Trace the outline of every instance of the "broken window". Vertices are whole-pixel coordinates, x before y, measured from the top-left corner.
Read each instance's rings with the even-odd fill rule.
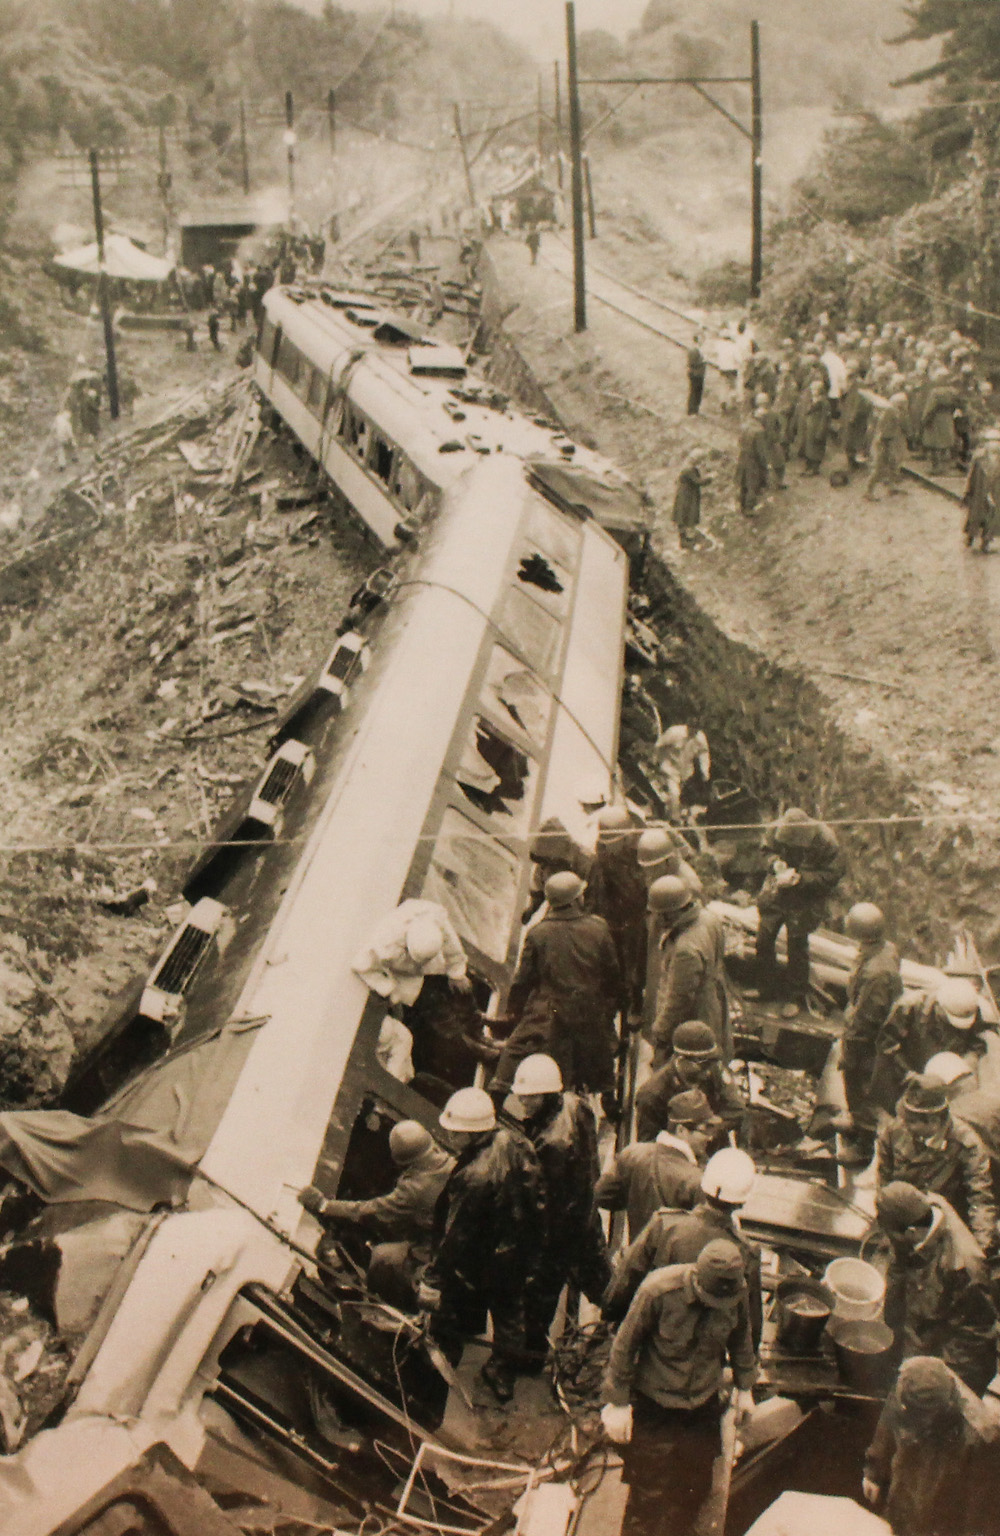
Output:
[[[444,905],[459,933],[483,953],[498,962],[505,960],[518,913],[519,862],[515,855],[494,838],[483,832],[470,819],[450,808],[445,813],[429,871],[421,895]]]
[[[579,527],[572,524],[567,517],[544,503],[533,499],[530,505],[526,528],[527,537],[555,562],[566,571],[572,571],[576,564],[581,534]]]
[[[546,742],[551,706],[551,695],[511,653],[501,646],[494,646],[490,659],[480,702],[504,723],[512,723],[529,738],[533,746],[541,750]]]
[[[370,464],[376,475],[387,484],[391,482],[393,465],[393,446],[385,439],[377,434],[373,434],[371,439]]]
[[[269,367],[273,366],[275,349],[278,336],[278,329],[272,320],[264,316],[258,346],[258,350],[263,361]]]
[[[394,496],[406,510],[412,511],[417,508],[424,493],[426,484],[419,472],[401,453],[398,457],[392,488]]]
[[[471,804],[484,814],[498,819],[501,829],[509,830],[524,824],[531,809],[538,767],[527,754],[503,739],[483,717],[476,717],[456,774],[459,787]]]
[[[550,674],[557,664],[562,640],[562,628],[557,618],[528,596],[524,587],[509,590],[503,603],[499,619],[500,626],[512,645],[523,655],[532,669],[543,674]]]
[[[323,415],[323,409],[326,390],[326,377],[320,369],[313,368],[306,400],[307,406],[316,417],[321,419]]]
[[[287,336],[283,335],[280,340],[275,366],[278,371],[293,388],[299,376],[300,367],[303,361],[302,356],[294,344]]]
[[[366,452],[368,433],[368,423],[350,402],[345,402],[342,425],[342,433],[347,444],[363,461],[366,457]]]
[[[565,616],[569,605],[569,587],[570,579],[567,573],[557,567],[533,546],[528,544],[524,549],[517,567],[517,580],[531,589],[535,597],[549,610],[560,617]]]

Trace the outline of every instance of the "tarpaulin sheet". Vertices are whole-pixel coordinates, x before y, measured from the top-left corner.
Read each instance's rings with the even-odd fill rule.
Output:
[[[173,270],[173,263],[148,254],[125,235],[111,234],[105,237],[105,258],[104,269],[109,277],[140,281],[164,282]],[[95,277],[101,271],[96,241],[65,252],[54,258],[54,265]]]
[[[577,468],[571,464],[533,459],[528,461],[531,474],[545,491],[560,505],[572,510],[582,507],[604,527],[611,529],[646,529],[651,523],[651,513],[638,488],[623,481],[600,481],[589,468]]]
[[[172,1054],[125,1088],[99,1116],[88,1118],[61,1111],[25,1111],[0,1114],[0,1166],[48,1202],[100,1201],[139,1211],[182,1198],[196,1166],[211,1140],[263,1018],[230,1024],[211,1037]]]

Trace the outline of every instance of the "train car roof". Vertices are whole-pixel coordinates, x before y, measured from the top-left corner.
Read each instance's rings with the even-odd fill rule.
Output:
[[[271,289],[265,297],[265,309],[314,364],[340,380],[350,368],[349,396],[405,448],[413,463],[436,484],[451,484],[481,454],[504,452],[523,460],[572,470],[577,492],[575,500],[606,526],[621,530],[644,530],[651,525],[651,506],[642,491],[607,457],[573,441],[560,427],[510,407],[509,398],[484,378],[470,371],[462,380],[455,379],[455,349],[437,342],[404,317],[393,317],[400,341],[380,341],[377,334],[390,335],[387,312],[373,308],[354,319],[345,295],[337,294],[334,302],[293,289]],[[442,377],[429,370],[433,349],[440,353]],[[593,486],[592,505],[587,483]]]

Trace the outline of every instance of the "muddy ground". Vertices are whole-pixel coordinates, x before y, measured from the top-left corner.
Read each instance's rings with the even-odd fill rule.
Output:
[[[718,771],[750,787],[765,813],[793,803],[850,826],[842,828],[852,862],[844,902],[870,895],[887,906],[907,954],[927,960],[944,958],[952,930],[966,924],[991,962],[1000,959],[1000,840],[993,817],[1000,780],[1000,740],[995,675],[1000,635],[1000,557],[967,553],[960,533],[961,511],[937,494],[912,484],[905,497],[873,504],[862,500],[860,481],[843,491],[790,470],[788,488],[751,521],[735,513],[732,490],[735,431],[711,376],[703,415],[687,419],[684,352],[593,301],[586,334],[575,336],[563,251],[548,244],[534,269],[520,240],[495,240],[490,252],[499,284],[493,313],[511,309],[504,330],[571,431],[601,446],[647,484],[658,511],[654,546],[663,563],[661,606],[672,610],[684,636],[686,660],[678,673],[678,718],[696,718],[712,738]],[[587,251],[594,264],[685,309],[695,301],[670,266],[670,251],[632,221],[605,221]],[[669,513],[680,459],[693,445],[713,449],[717,469],[706,520],[716,546],[695,554],[680,550]],[[678,320],[675,334],[686,341],[691,331]]]

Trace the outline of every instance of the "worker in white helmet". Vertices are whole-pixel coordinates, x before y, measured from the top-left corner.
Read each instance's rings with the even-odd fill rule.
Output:
[[[545,1231],[544,1189],[539,1161],[529,1139],[512,1125],[498,1125],[493,1099],[481,1088],[467,1087],[452,1094],[440,1116],[440,1123],[458,1150],[458,1158],[439,1199],[435,1213],[431,1260],[417,1293],[420,1305],[432,1314],[432,1333],[454,1364],[460,1359],[465,1343],[485,1330],[488,1315],[492,1322],[492,1351],[480,1375],[498,1401],[509,1402],[514,1394],[516,1375],[524,1364],[524,1291],[537,1265]]]
[[[394,1004],[413,1005],[420,993],[424,978],[433,975],[446,975],[453,988],[467,992],[471,986],[467,975],[466,958],[459,938],[444,907],[435,902],[411,898],[404,901],[378,925],[369,942],[354,959],[353,968],[370,989]]]
[[[988,1036],[994,1032],[983,1016],[983,997],[970,977],[945,975],[938,985],[922,996],[904,995],[894,1006],[879,1037],[874,1087],[880,1107],[892,1114],[909,1072],[924,1072],[931,1057],[941,1052],[949,1052],[964,1057],[974,1069],[988,1052]]]

